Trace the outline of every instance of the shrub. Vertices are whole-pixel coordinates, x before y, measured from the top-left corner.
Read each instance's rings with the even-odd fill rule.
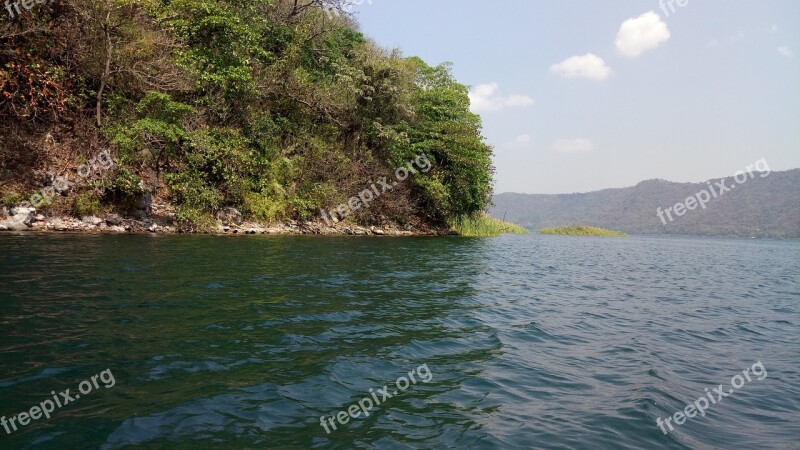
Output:
[[[139,103],[136,107],[137,120],[130,123],[122,123],[110,128],[109,134],[114,144],[120,149],[124,159],[136,161],[143,158],[137,155],[145,154],[149,156],[149,161],[158,172],[164,167],[169,167],[173,158],[180,153],[188,135],[181,122],[185,116],[195,111],[191,106],[175,101],[167,94],[156,92],[149,92]]]
[[[104,191],[103,200],[116,205],[121,211],[131,211],[135,208],[138,201],[146,192],[140,186],[141,178],[124,167],[118,169],[106,185]]]
[[[178,223],[184,226],[184,228],[196,229],[201,231],[212,230],[217,224],[217,220],[207,212],[201,209],[195,208],[185,205],[179,205],[176,213]]]
[[[7,192],[3,194],[0,198],[0,206],[12,207],[17,205],[23,201],[24,197],[17,192],[11,191],[12,192]]]
[[[285,218],[285,214],[288,206],[284,196],[271,195],[264,193],[249,193],[245,195],[244,206],[244,212],[247,216],[259,221],[270,223],[278,221]]]
[[[102,212],[103,208],[101,203],[94,192],[84,192],[79,194],[73,199],[71,211],[74,216],[78,217],[90,215],[96,215]]]

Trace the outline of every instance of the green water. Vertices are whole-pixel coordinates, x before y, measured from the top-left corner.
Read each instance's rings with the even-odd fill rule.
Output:
[[[495,239],[429,238],[388,239],[366,238],[29,235],[0,234],[0,413],[7,419],[69,388],[75,395],[81,382],[107,369],[114,375],[114,387],[100,386],[73,402],[8,434],[0,427],[0,448],[186,448],[608,448],[796,448],[800,403],[798,313],[800,244],[791,242],[640,238],[614,239],[543,236],[507,236]],[[665,436],[654,421],[668,416],[759,359],[770,374],[743,387],[735,395]],[[429,383],[421,379],[363,415],[327,433],[320,423],[386,385],[396,391],[395,381],[423,364],[430,370]]]

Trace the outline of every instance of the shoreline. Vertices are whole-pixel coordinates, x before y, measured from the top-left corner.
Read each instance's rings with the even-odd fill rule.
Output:
[[[200,230],[178,224],[173,215],[153,216],[143,220],[124,217],[114,214],[102,218],[95,216],[87,216],[80,218],[62,215],[47,217],[30,207],[21,220],[19,216],[4,218],[0,214],[0,233],[75,233],[98,234],[199,234],[224,236],[247,235],[278,235],[362,236],[414,237],[419,236],[441,236],[457,234],[449,228],[428,226],[419,226],[388,224],[377,226],[364,226],[340,222],[329,225],[322,221],[291,221],[269,224],[245,221],[239,224],[220,224],[214,229]]]

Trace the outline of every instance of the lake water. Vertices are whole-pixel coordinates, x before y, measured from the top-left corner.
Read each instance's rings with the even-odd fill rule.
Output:
[[[0,416],[17,418],[17,431],[0,429],[0,449],[54,449],[125,448],[153,449],[324,448],[625,449],[800,448],[800,242],[779,241],[636,237],[616,239],[529,235],[482,239],[452,238],[370,238],[34,235],[1,234],[0,243]],[[657,424],[719,387],[733,393],[664,434]],[[23,426],[18,415],[68,389],[75,400]],[[343,423],[319,423],[361,402],[365,409]],[[392,398],[372,397],[386,385]],[[369,410],[365,397],[380,402]]]

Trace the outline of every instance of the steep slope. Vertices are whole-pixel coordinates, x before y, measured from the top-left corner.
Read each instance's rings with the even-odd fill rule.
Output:
[[[188,229],[213,228],[218,217],[234,207],[245,219],[267,223],[294,221],[322,223],[331,220],[331,211],[349,223],[361,225],[436,226],[484,211],[491,197],[491,149],[481,135],[481,118],[469,111],[468,88],[454,80],[448,64],[432,66],[417,58],[380,48],[361,33],[342,0],[59,0],[24,8],[10,20],[0,21],[0,206],[15,207],[27,201],[48,215],[103,215],[115,213],[148,221],[149,215],[174,209],[177,221]],[[113,163],[95,167],[98,156],[107,153]],[[92,176],[77,178],[87,162]]]

